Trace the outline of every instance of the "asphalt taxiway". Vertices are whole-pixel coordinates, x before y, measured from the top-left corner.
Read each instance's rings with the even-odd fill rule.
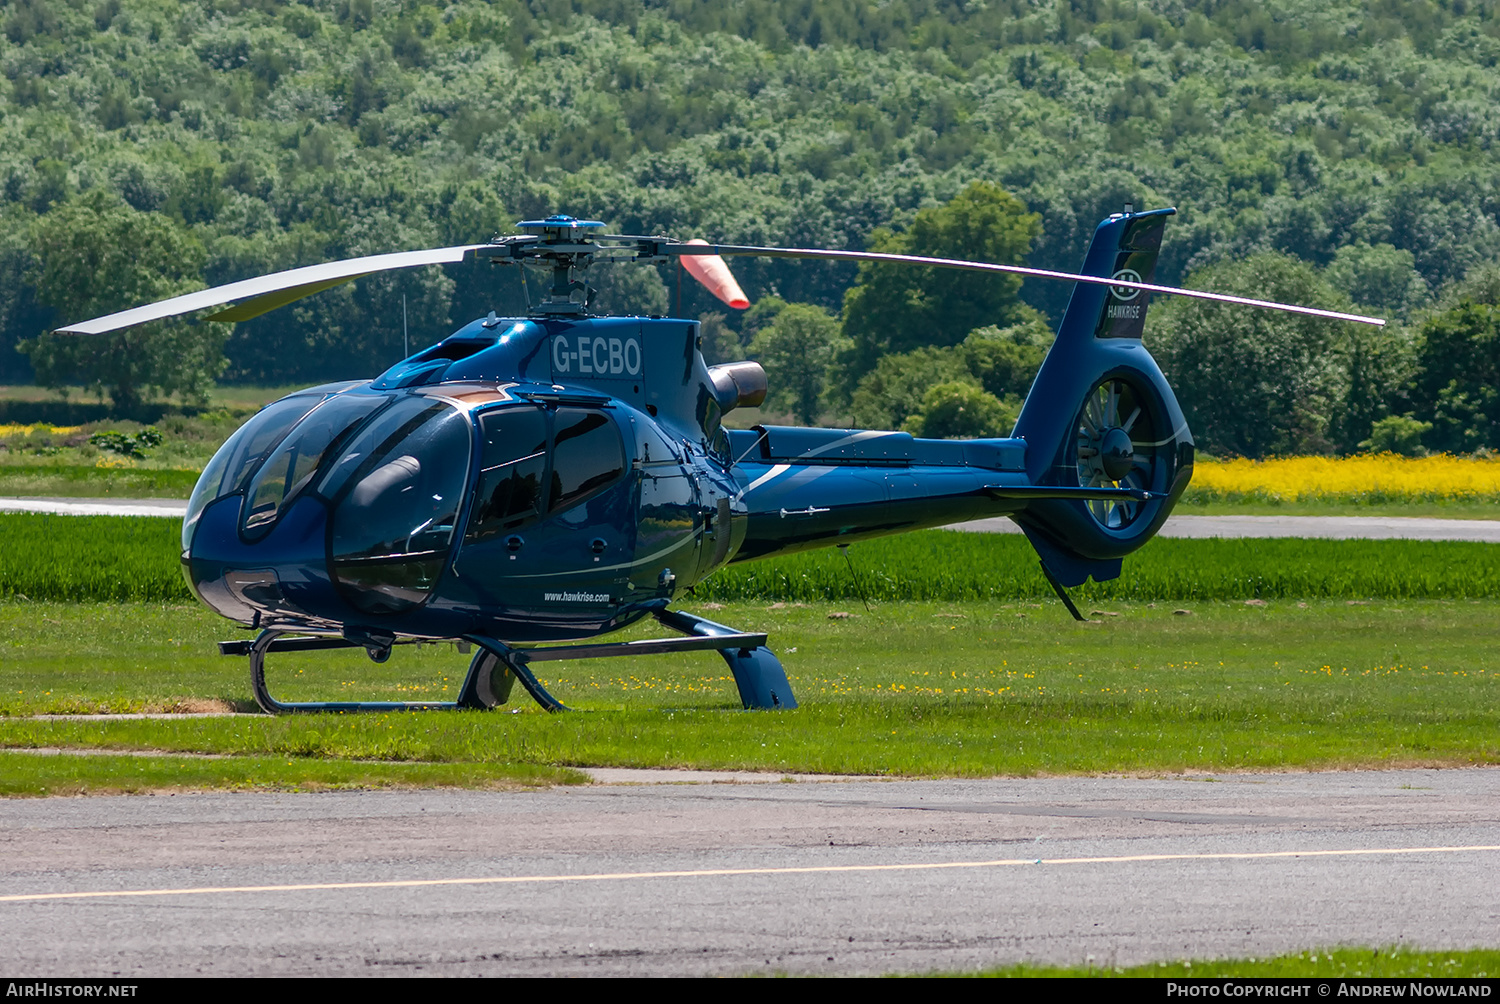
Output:
[[[454,791],[145,796],[0,801],[0,970],[35,975],[681,975],[775,973],[861,974],[971,969],[1019,961],[1129,965],[1164,959],[1255,956],[1337,945],[1457,948],[1500,945],[1495,869],[1500,862],[1500,769],[1456,769],[1199,777],[738,783],[617,783],[514,793]]]

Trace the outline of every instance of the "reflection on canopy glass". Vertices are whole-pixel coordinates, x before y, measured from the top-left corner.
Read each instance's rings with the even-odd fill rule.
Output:
[[[384,398],[371,395],[353,394],[331,398],[304,418],[264,464],[250,486],[243,527],[249,534],[264,533],[274,522],[280,511],[306,488],[316,473],[326,453],[358,424],[386,402]]]
[[[560,407],[557,412],[553,452],[552,490],[548,502],[549,513],[568,508],[611,483],[624,471],[624,456],[618,431],[608,416],[602,412]]]
[[[368,614],[399,613],[422,602],[437,582],[450,548],[469,464],[471,427],[465,415],[446,404],[415,396],[397,403],[366,426],[353,440],[323,482],[325,492],[336,491],[330,538],[334,577],[354,605]]]
[[[547,437],[547,415],[542,409],[530,405],[502,409],[484,414],[480,420],[483,449],[479,485],[467,537],[470,542],[487,540],[502,532],[516,529],[524,525],[539,512],[546,459]]]
[[[236,431],[216,453],[200,477],[189,500],[182,533],[183,550],[190,549],[194,529],[200,516],[209,503],[243,487],[269,453],[292,426],[324,399],[318,394],[302,394],[280,400],[264,408]]]

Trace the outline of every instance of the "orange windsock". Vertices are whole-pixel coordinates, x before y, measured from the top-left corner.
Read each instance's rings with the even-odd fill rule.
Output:
[[[723,258],[718,255],[682,255],[679,259],[686,270],[720,300],[732,308],[740,310],[749,309],[749,300],[733,276]],[[697,245],[708,245],[707,241],[693,238],[686,243]]]

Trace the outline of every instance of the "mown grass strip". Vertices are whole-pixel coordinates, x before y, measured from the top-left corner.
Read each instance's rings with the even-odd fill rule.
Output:
[[[1500,549],[1486,543],[1406,540],[1210,539],[1158,539],[1126,560],[1122,577],[1109,583],[1089,583],[1074,592],[1085,601],[1357,598],[1403,599],[1500,598]],[[854,575],[833,548],[728,566],[694,589],[699,601],[797,601],[1045,599],[1052,595],[1025,540],[1015,535],[960,533],[932,530],[851,545]],[[179,525],[176,520],[147,517],[80,517],[22,513],[0,515],[0,596],[63,601],[185,601],[191,598],[179,569]]]
[[[0,496],[36,496],[142,498],[187,498],[198,480],[199,472],[190,470],[134,468],[128,469],[62,464],[50,465],[13,465],[0,465]]]
[[[202,789],[256,790],[304,790],[450,787],[506,789],[585,783],[588,777],[578,771],[545,765],[493,763],[392,763],[277,756],[190,756],[24,752],[4,752],[0,754],[0,796],[46,796]]]
[[[1021,964],[973,973],[925,974],[951,977],[972,976],[987,978],[1117,978],[1190,979],[1225,978],[1404,979],[1459,979],[1492,978],[1500,973],[1500,951],[1485,949],[1450,951],[1416,951],[1401,947],[1376,949],[1345,947],[1315,950],[1258,959],[1182,960],[1117,968],[1110,966],[1053,967]]]
[[[34,600],[88,601],[186,601],[192,599],[179,566],[181,524],[178,520],[149,517],[75,516],[19,513],[0,515],[0,597],[24,596]]]
[[[513,714],[501,712],[193,718],[169,720],[39,720],[21,715],[211,701],[248,703],[245,660],[219,657],[211,646],[224,624],[195,605],[0,603],[0,716],[0,747],[172,751],[238,756],[430,763],[699,767],[822,773],[961,776],[1481,764],[1500,762],[1493,639],[1497,602],[1428,601],[1350,605],[1344,601],[1192,604],[1192,615],[1174,615],[1172,605],[1110,604],[1096,622],[1077,625],[1052,603],[879,604],[830,620],[831,605],[736,604],[703,611],[723,622],[769,632],[803,707],[776,715],[741,713],[729,673],[712,654],[545,664],[545,683],[579,713],[549,717],[517,694]],[[450,698],[469,659],[441,646],[402,650],[382,665],[349,651],[289,655],[270,666],[274,690],[289,699]]]
[[[1473,542],[1388,540],[1232,539],[1156,539],[1125,561],[1121,577],[1106,583],[1089,583],[1074,592],[1084,600],[1215,600],[1291,598],[1500,598],[1500,548]],[[857,601],[862,597],[886,601],[1050,598],[1051,592],[1025,539],[1012,535],[925,531],[850,546],[854,575],[835,549],[824,549],[727,567],[696,588],[696,596],[709,600]]]
[[[725,623],[768,631],[802,707],[792,712],[745,713],[722,661],[708,653],[544,664],[544,682],[577,713],[547,716],[521,695],[504,711],[187,718],[165,720],[41,719],[19,717],[71,708],[127,707],[146,694],[175,700],[248,698],[245,660],[219,657],[210,645],[220,625],[200,608],[119,604],[0,603],[0,713],[0,747],[170,751],[240,756],[432,763],[692,767],[818,773],[959,776],[1500,764],[1500,674],[1492,667],[1496,601],[1343,602],[1192,605],[1192,615],[1173,615],[1171,606],[1110,605],[1095,623],[1074,624],[1054,601],[1048,603],[885,604],[829,620],[830,605],[729,605],[705,612]],[[355,652],[289,654],[270,667],[274,689],[290,699],[440,697],[457,686],[468,659],[446,647],[402,650],[380,665]]]
[[[1192,706],[1184,701],[1013,701],[906,699],[809,705],[780,717],[716,708],[600,710],[550,718],[542,714],[408,713],[386,719],[317,717],[76,722],[0,719],[0,745],[16,749],[57,747],[79,750],[163,750],[337,763],[377,758],[420,763],[572,765],[952,777],[1028,776],[1059,774],[1255,771],[1344,768],[1388,769],[1500,763],[1493,714],[1405,713],[1364,725],[1340,714],[1332,724],[1320,723],[1313,710],[1269,715],[1246,708]],[[1378,708],[1362,707],[1364,716],[1377,716]]]

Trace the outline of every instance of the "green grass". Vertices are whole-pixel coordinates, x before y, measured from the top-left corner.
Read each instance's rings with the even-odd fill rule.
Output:
[[[187,499],[199,476],[199,470],[155,469],[114,469],[65,464],[39,464],[0,464],[0,496],[21,497],[116,498],[126,499],[146,498]]]
[[[1354,948],[1321,949],[1260,959],[1199,960],[1151,963],[1125,968],[1087,966],[1079,967],[1048,967],[1023,964],[969,974],[945,974],[940,975],[1002,978],[1051,977],[1193,979],[1215,978],[1412,979],[1444,979],[1491,978],[1500,972],[1500,951],[1484,949],[1457,951],[1420,951],[1397,947],[1384,949]]]
[[[215,393],[207,406],[177,407],[149,406],[132,420],[108,417],[108,409],[97,403],[69,403],[21,394],[36,388],[0,388],[0,427],[12,423],[27,426],[39,423],[76,429],[64,433],[45,428],[0,433],[0,495],[25,496],[186,498],[207,461],[227,438],[263,405],[282,396],[293,388],[227,388]],[[92,433],[110,431],[133,434],[147,424],[154,426],[163,438],[159,446],[148,449],[145,456],[126,459],[89,443]]]
[[[138,793],[180,789],[283,790],[321,790],[345,788],[513,788],[585,783],[588,776],[573,770],[528,764],[466,763],[387,763],[259,756],[213,757],[114,754],[50,755],[21,752],[0,752],[0,797]]]
[[[0,596],[24,596],[28,598],[89,601],[116,600],[188,600],[190,595],[180,569],[181,521],[156,517],[89,517],[19,513],[0,515]]]
[[[1120,579],[1080,587],[1074,594],[1084,603],[1130,599],[1167,601],[1293,598],[1500,598],[1500,548],[1475,542],[1173,539],[1156,539],[1126,561]],[[698,601],[784,600],[805,602],[879,600],[1051,599],[1052,594],[1026,541],[1018,535],[960,533],[932,530],[856,544],[849,549],[854,575],[835,548],[728,566],[694,589]],[[24,596],[34,600],[189,600],[179,566],[180,523],[156,517],[94,517],[0,514],[0,596]]]
[[[36,385],[2,385],[0,389],[0,402],[14,407],[26,404],[49,404],[63,406],[69,403],[90,405],[111,400],[106,396],[96,398],[91,389],[77,386],[54,390]],[[208,407],[213,408],[249,408],[253,410],[303,388],[302,384],[275,386],[216,386],[209,394]],[[19,420],[26,416],[15,416],[12,420]]]
[[[706,653],[657,658],[544,664],[543,681],[580,713],[546,716],[517,691],[514,713],[464,712],[133,720],[40,720],[15,716],[46,712],[241,705],[247,701],[246,660],[215,655],[210,642],[228,634],[221,622],[194,608],[155,605],[0,603],[1,746],[163,750],[231,755],[427,762],[723,768],[808,772],[965,776],[1476,764],[1500,762],[1500,675],[1491,668],[1497,602],[1425,601],[1350,606],[1341,601],[1193,605],[1188,616],[1141,604],[1108,605],[1113,616],[1075,625],[1055,603],[882,603],[869,613],[858,607],[739,604],[704,611],[725,623],[770,632],[803,707],[794,712],[742,713],[723,663]],[[388,664],[374,665],[355,652],[310,653],[271,660],[271,687],[281,698],[443,698],[454,694],[468,660],[445,646],[400,649]]]
[[[1083,601],[1284,598],[1500,598],[1500,550],[1486,543],[1448,541],[1263,539],[1156,539],[1125,560],[1121,577],[1107,583],[1089,583],[1073,592]],[[715,601],[758,599],[859,601],[860,595],[879,600],[933,600],[1051,598],[1029,544],[1019,535],[967,533],[933,530],[855,544],[848,549],[854,573],[835,549],[829,548],[727,567],[696,588],[696,596]]]

